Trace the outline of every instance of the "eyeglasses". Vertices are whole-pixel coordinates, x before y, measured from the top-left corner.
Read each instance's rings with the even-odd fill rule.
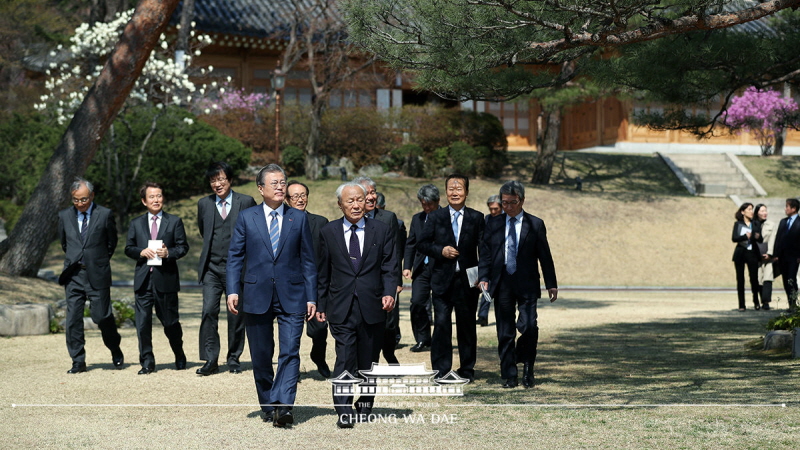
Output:
[[[84,197],[79,199],[77,198],[72,198],[72,203],[75,204],[83,204],[87,203],[91,201],[91,198],[89,197]]]
[[[266,184],[267,185],[274,189],[275,188],[279,186],[284,187],[285,187],[287,183],[286,182],[285,180],[279,181],[276,180]],[[264,184],[261,185],[264,186]]]
[[[293,200],[295,201],[303,199],[303,200],[307,199],[307,194],[296,194],[289,197]]]
[[[229,180],[226,178],[218,178],[210,180],[210,184],[212,185],[219,184],[223,184],[227,182]]]
[[[515,205],[519,204],[519,200],[512,200],[510,201],[503,201],[501,202],[503,206]]]

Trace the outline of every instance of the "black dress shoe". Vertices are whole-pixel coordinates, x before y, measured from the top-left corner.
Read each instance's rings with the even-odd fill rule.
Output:
[[[504,388],[514,388],[518,386],[518,378],[516,377],[512,377],[508,379],[507,379],[505,383],[501,386]]]
[[[229,371],[230,373],[235,374],[241,374],[242,372],[242,370],[240,368],[236,367],[234,368],[230,368]]]
[[[112,353],[112,362],[115,369],[119,370],[123,369],[124,361],[124,356],[121,350],[117,349],[117,351],[113,352]]]
[[[353,428],[354,426],[353,420],[351,415],[345,414],[344,415],[340,415],[336,425],[337,425],[338,428]]]
[[[759,304],[755,304],[754,307],[755,310],[760,310],[761,308]]]
[[[330,378],[332,374],[330,369],[326,362],[322,362],[321,364],[317,364],[317,369],[320,375],[324,378]]]
[[[176,355],[175,366],[177,371],[178,370],[185,370],[187,366],[187,360],[185,354],[183,355]]]
[[[218,373],[218,365],[216,362],[208,361],[200,368],[196,370],[196,374],[203,376],[208,376],[212,374]]]
[[[155,370],[153,366],[144,366],[138,371],[138,375],[146,375],[154,372]]]
[[[769,303],[764,303],[762,307],[762,310],[771,310],[770,305],[769,307]]]
[[[529,363],[525,363],[523,367],[523,372],[522,383],[525,388],[531,388],[534,386],[534,382],[533,365]]]
[[[72,367],[66,372],[69,374],[74,374],[79,373],[86,372],[86,366],[85,362],[73,362]]]
[[[293,424],[294,421],[292,413],[289,407],[281,406],[276,409],[274,414],[273,425],[275,427],[280,427],[282,428],[289,424]]]
[[[430,349],[430,344],[422,343],[423,342],[419,342],[410,348],[411,353],[412,352],[422,352]]]
[[[476,324],[482,326],[480,327],[484,327],[488,326],[488,318],[478,318],[476,322]]]

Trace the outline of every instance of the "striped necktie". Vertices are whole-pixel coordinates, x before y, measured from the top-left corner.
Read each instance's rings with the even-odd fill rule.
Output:
[[[272,218],[269,229],[271,245],[272,245],[273,255],[276,255],[278,247],[279,241],[280,233],[278,225],[278,214],[276,211],[272,211],[270,214]]]

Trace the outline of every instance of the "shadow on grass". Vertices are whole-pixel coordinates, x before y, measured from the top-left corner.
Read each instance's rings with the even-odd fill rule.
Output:
[[[775,169],[765,171],[765,175],[783,182],[796,186],[800,185],[800,158],[786,157],[782,157],[777,160]]]
[[[484,347],[479,349],[478,359],[487,376],[484,383],[469,390],[469,401],[485,403],[537,403],[649,405],[662,404],[762,404],[797,403],[795,378],[800,362],[791,358],[788,352],[766,352],[761,350],[757,339],[765,334],[763,325],[772,315],[753,312],[746,313],[711,311],[692,318],[646,322],[608,324],[586,328],[576,327],[539,342],[539,353],[536,365],[536,389],[507,391],[499,388],[499,368],[492,373],[489,367],[497,367],[498,356],[495,348]]]

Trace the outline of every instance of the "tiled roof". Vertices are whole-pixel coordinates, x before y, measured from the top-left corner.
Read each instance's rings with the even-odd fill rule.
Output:
[[[263,38],[273,36],[277,32],[286,28],[286,24],[290,23],[295,4],[301,4],[300,8],[309,10],[317,3],[312,0],[298,0],[294,2],[287,0],[195,0],[195,20],[197,29],[207,33],[211,32]],[[172,19],[172,24],[177,24],[180,20],[180,16],[182,8],[182,3],[176,10]]]

